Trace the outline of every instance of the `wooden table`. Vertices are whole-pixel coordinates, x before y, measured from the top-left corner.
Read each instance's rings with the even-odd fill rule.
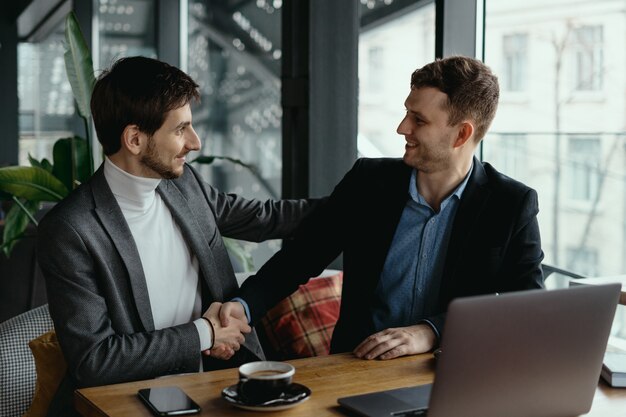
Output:
[[[168,377],[151,380],[91,388],[81,389],[75,392],[75,406],[85,416],[153,416],[135,395],[139,388],[177,385],[201,406],[203,416],[214,416],[260,417],[272,415],[278,415],[282,417],[305,417],[346,416],[345,411],[339,407],[336,401],[338,397],[382,390],[423,384],[433,382],[434,359],[431,354],[418,355],[386,361],[367,361],[354,358],[350,353],[290,361],[296,368],[295,382],[301,383],[313,390],[310,399],[292,409],[271,413],[261,413],[237,409],[224,401],[221,397],[222,388],[237,383],[237,370],[233,369]],[[602,417],[626,416],[626,389],[613,389],[601,382],[596,392],[592,411],[587,416]],[[564,401],[555,397],[555,401]]]

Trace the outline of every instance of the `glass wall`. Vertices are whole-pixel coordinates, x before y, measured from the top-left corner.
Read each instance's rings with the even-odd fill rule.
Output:
[[[393,1],[383,1],[361,0],[362,14],[377,12],[385,17],[384,23],[363,28],[359,38],[359,98],[358,121],[358,151],[360,156],[373,157],[401,157],[404,152],[405,141],[395,131],[404,114],[404,102],[410,90],[410,77],[414,70],[435,59],[435,6],[433,2],[420,7],[412,7],[388,18],[384,14],[384,9],[393,7]]]
[[[502,89],[499,110],[490,132],[483,142],[484,158],[505,173],[528,184],[538,191],[540,209],[539,220],[546,263],[587,276],[608,276],[626,274],[626,81],[626,51],[623,41],[626,37],[626,16],[623,1],[601,0],[582,2],[571,0],[556,0],[548,3],[537,0],[486,0],[485,62],[499,75]],[[620,307],[616,321],[619,336],[626,338],[626,312]],[[568,285],[565,277],[551,276],[546,283],[551,286]]]
[[[29,155],[36,159],[47,158],[51,160],[53,143],[59,138],[73,136],[75,131],[85,137],[84,128],[80,130],[82,125],[74,116],[74,102],[70,85],[65,74],[64,51],[64,30],[62,22],[45,39],[37,43],[31,43],[23,42],[18,45],[18,86],[19,108],[19,165],[30,165],[27,159]]]
[[[237,193],[249,198],[280,198],[282,162],[281,126],[282,110],[280,101],[281,39],[281,18],[282,0],[261,0],[242,2],[232,2],[201,0],[189,0],[188,74],[200,84],[201,102],[194,107],[194,126],[203,142],[202,155],[230,157],[250,165],[252,170],[228,160],[217,160],[210,165],[199,167],[206,180],[222,191]],[[275,241],[260,245],[245,243],[247,251],[253,254],[255,267],[259,267],[274,252],[279,248],[279,242]]]
[[[489,136],[484,141],[484,157],[498,168],[538,190],[541,211],[539,216],[546,262],[581,274],[614,275],[626,273],[626,171],[625,167],[626,125],[626,51],[622,45],[626,33],[626,21],[622,2],[607,0],[584,2],[565,0],[551,2],[548,8],[544,2],[523,0],[488,0],[486,9],[485,60],[500,77],[502,90],[500,107]]]
[[[149,0],[97,0],[96,11],[98,26],[98,37],[97,42],[99,53],[94,65],[100,69],[106,68],[121,57],[140,55],[157,59],[156,40],[156,2]]]

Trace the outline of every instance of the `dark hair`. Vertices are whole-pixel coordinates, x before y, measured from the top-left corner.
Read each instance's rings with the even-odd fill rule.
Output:
[[[154,59],[139,56],[119,59],[112,67],[101,74],[95,84],[91,99],[91,109],[98,138],[106,155],[117,153],[121,146],[121,136],[125,127],[131,124],[137,125],[140,131],[150,135],[154,134],[162,125],[168,111],[184,106],[193,99],[199,100],[198,85],[184,72],[166,63]]]
[[[476,125],[475,137],[477,142],[483,138],[495,116],[499,97],[499,87],[497,77],[491,72],[490,68],[480,61],[469,57],[455,56],[436,60],[413,72],[411,79],[411,88],[434,87],[445,93],[448,97],[445,108],[449,116],[448,125],[454,125],[469,117]]]

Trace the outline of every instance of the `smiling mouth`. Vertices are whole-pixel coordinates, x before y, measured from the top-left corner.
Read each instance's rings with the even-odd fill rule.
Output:
[[[414,148],[418,146],[416,143],[406,142],[405,147],[408,148]]]

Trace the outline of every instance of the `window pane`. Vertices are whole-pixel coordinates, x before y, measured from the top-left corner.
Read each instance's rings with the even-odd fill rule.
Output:
[[[97,13],[99,25],[99,46],[100,54],[99,58],[100,68],[107,68],[118,59],[123,57],[140,55],[157,59],[156,47],[155,14],[155,2],[150,0],[98,0]]]
[[[501,134],[497,139],[490,139],[493,143],[484,147],[484,159],[490,162],[500,170],[521,181],[524,181],[528,174],[527,169],[527,161],[526,154],[528,150],[528,139],[526,134],[520,133]]]
[[[64,59],[64,26],[61,22],[46,39],[38,43],[19,43],[18,48],[18,85],[19,107],[19,165],[29,165],[28,159],[29,155],[39,160],[45,158],[52,159],[52,146],[57,139],[74,135],[75,126],[80,127],[75,131],[85,137],[84,129],[81,124],[76,124],[74,116],[74,101],[70,85],[66,75]]]
[[[403,155],[405,143],[401,136],[396,133],[396,129],[404,114],[404,102],[410,90],[410,76],[414,70],[434,60],[435,32],[435,7],[433,3],[401,13],[396,17],[372,28],[363,28],[359,38],[359,100],[358,123],[358,152],[360,156],[376,157],[385,156],[399,157]],[[382,17],[386,8],[394,6],[392,1],[360,1],[365,12],[371,9]]]
[[[597,263],[598,255],[595,249],[568,247],[566,253],[567,257],[566,264],[569,270],[576,270],[581,272],[579,273],[588,276],[597,276]]]
[[[527,34],[515,34],[513,35],[505,35],[503,39],[503,51],[504,69],[502,74],[503,82],[502,88],[509,91],[523,91],[525,88],[527,65]]]
[[[261,0],[252,2],[220,2],[201,0],[191,0],[189,4],[188,73],[200,86],[201,102],[193,108],[195,129],[203,142],[202,154],[234,158],[256,167],[255,173],[231,162],[222,160],[200,167],[203,177],[223,192],[234,192],[250,198],[281,198],[282,153],[281,125],[282,111],[280,100],[281,38],[281,15],[282,1]],[[258,245],[249,243],[245,244],[254,256],[254,262],[257,269],[280,246],[278,241]]]
[[[483,144],[483,156],[498,169],[538,190],[540,210],[539,220],[546,263],[583,274],[617,275],[626,273],[626,171],[624,161],[626,114],[626,104],[622,95],[611,93],[626,90],[626,54],[622,41],[626,33],[626,20],[614,18],[621,13],[621,5],[605,0],[587,3],[570,0],[560,0],[548,8],[540,1],[512,0],[488,0],[486,7],[485,62],[499,75],[501,83],[501,98],[497,116]]]
[[[603,69],[603,37],[602,26],[598,25],[596,26],[585,26],[573,29],[573,46],[575,57],[575,80],[574,89],[581,91],[592,91],[602,89]]]
[[[568,183],[569,197],[574,200],[590,202],[596,199],[598,193],[600,165],[600,139],[594,138],[574,137],[570,137],[568,145],[568,157],[565,162],[568,169],[569,176]]]
[[[511,135],[523,134],[526,138],[525,150],[516,150],[526,167],[522,174],[515,165],[501,158],[492,160],[495,167],[538,190],[540,211],[538,217],[546,263],[587,276],[621,275],[626,273],[626,103],[623,92],[626,88],[626,51],[623,46],[626,30],[626,21],[623,17],[623,3],[604,0],[589,2],[563,0],[547,3],[536,0],[486,0],[485,62],[498,72],[501,82],[501,98],[497,116],[483,144],[484,159],[501,155]],[[520,33],[526,34],[526,56],[523,70],[510,68],[512,41],[508,36]],[[626,350],[626,307],[618,306],[610,344]],[[552,274],[546,283],[549,287],[568,286],[567,277]],[[510,74],[522,73],[522,89],[507,88]]]

